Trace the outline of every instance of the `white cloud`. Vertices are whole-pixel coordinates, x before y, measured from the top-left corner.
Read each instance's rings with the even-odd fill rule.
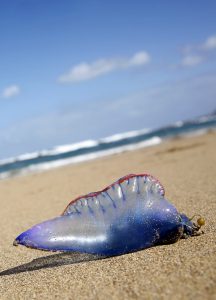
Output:
[[[209,37],[202,46],[204,49],[209,50],[216,49],[216,35]]]
[[[186,45],[182,50],[184,55],[181,62],[181,65],[186,67],[190,66],[190,67],[199,65],[200,64],[209,59],[211,51],[216,50],[216,35],[212,35],[214,36],[209,36],[204,42],[196,44]]]
[[[189,55],[185,56],[182,60],[182,64],[183,66],[187,66],[192,67],[190,66],[195,66],[203,62],[203,57],[199,55]]]
[[[7,87],[3,90],[2,95],[3,98],[8,98],[16,96],[20,93],[20,87],[17,85],[12,85]]]
[[[136,66],[143,65],[149,62],[150,62],[150,57],[148,53],[143,51],[135,53],[131,59],[130,60],[128,66]]]
[[[59,77],[59,82],[64,83],[70,83],[87,80],[95,78],[104,74],[109,73],[113,71],[122,69],[126,69],[130,67],[141,66],[146,64],[150,62],[150,57],[148,53],[144,51],[136,53],[130,58],[121,58],[103,59],[97,60],[91,63],[84,62],[73,67],[67,72]]]

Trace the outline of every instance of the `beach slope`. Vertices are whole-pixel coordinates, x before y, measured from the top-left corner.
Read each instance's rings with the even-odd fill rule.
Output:
[[[215,299],[216,295],[216,188],[216,133],[212,131],[204,135],[199,136],[175,139],[157,146],[111,156],[76,165],[72,165],[39,174],[34,174],[23,177],[9,179],[0,182],[0,225],[1,231],[0,254],[0,299],[152,299]],[[195,214],[201,214],[206,218],[205,234],[201,236],[187,239],[171,245],[159,246],[134,253],[112,258],[99,259],[95,256],[76,253],[71,254],[46,252],[19,247],[12,247],[13,239],[20,233],[35,224],[58,215],[62,212],[70,200],[82,194],[99,190],[121,177],[130,173],[150,173],[160,179],[166,190],[166,197],[176,206],[179,211],[191,216]]]

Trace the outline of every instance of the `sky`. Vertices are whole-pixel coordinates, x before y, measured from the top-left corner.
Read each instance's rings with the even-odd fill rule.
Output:
[[[89,139],[96,139],[117,133],[146,128],[155,128],[208,113],[216,109],[216,1],[185,0],[179,1],[112,0],[106,1],[93,0],[89,1],[53,0],[0,0],[0,159],[49,148],[57,145],[74,143]]]

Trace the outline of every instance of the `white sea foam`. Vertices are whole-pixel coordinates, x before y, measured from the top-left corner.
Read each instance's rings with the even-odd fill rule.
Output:
[[[150,129],[145,129],[141,130],[138,130],[132,131],[121,133],[116,134],[100,139],[99,142],[106,143],[114,142],[123,140],[124,139],[135,137],[150,132]]]
[[[174,123],[174,126],[177,127],[181,127],[185,124],[184,123],[183,121],[178,121]]]
[[[153,137],[148,140],[137,143],[113,148],[108,150],[104,150],[87,154],[77,156],[65,159],[61,159],[50,162],[43,163],[37,164],[33,164],[23,169],[22,169],[15,173],[16,174],[23,175],[31,173],[44,171],[64,166],[70,164],[74,164],[92,160],[103,157],[115,154],[118,154],[126,151],[130,151],[142,148],[156,145],[162,142],[162,139],[156,136],[154,137]],[[4,173],[0,173],[0,179],[4,179],[13,176],[13,172],[2,172]]]
[[[13,158],[8,158],[0,160],[0,165],[8,164],[12,163],[16,161],[16,158],[11,157]]]
[[[87,140],[75,143],[57,146],[51,149],[46,149],[39,151],[30,153],[26,153],[18,156],[0,160],[0,165],[11,163],[18,161],[23,161],[36,158],[38,157],[49,156],[53,156],[62,154],[82,149],[97,147],[100,143],[108,143],[113,142],[120,141],[126,138],[129,138],[138,136],[146,133],[150,131],[149,129],[143,129],[141,130],[131,131],[123,133],[115,134],[98,140]]]
[[[70,144],[65,145],[57,146],[50,150],[46,150],[40,151],[40,155],[42,156],[49,155],[56,155],[65,153],[78,150],[81,149],[87,148],[91,148],[99,145],[98,141],[94,140],[87,140],[81,142]]]
[[[15,157],[8,158],[0,160],[0,165],[3,165],[13,163],[17,161],[23,161],[36,158],[39,156],[39,152],[34,152],[30,153],[25,153],[19,156]]]
[[[38,152],[34,152],[30,153],[26,153],[19,156],[14,160],[16,161],[22,161],[36,158],[40,155],[39,154]]]

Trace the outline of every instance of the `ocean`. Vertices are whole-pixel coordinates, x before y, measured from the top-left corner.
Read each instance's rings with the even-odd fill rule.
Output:
[[[16,157],[0,160],[0,179],[3,179],[15,176],[20,175],[47,170],[65,165],[87,161],[101,157],[151,146],[156,145],[167,139],[174,138],[180,136],[202,134],[206,132],[210,129],[216,129],[216,114],[213,114],[200,117],[193,120],[185,121],[180,121],[168,126],[152,130],[150,129],[145,129],[116,134],[108,137],[102,138],[98,140],[87,140],[82,142],[59,146],[53,148],[32,153],[27,153]]]

